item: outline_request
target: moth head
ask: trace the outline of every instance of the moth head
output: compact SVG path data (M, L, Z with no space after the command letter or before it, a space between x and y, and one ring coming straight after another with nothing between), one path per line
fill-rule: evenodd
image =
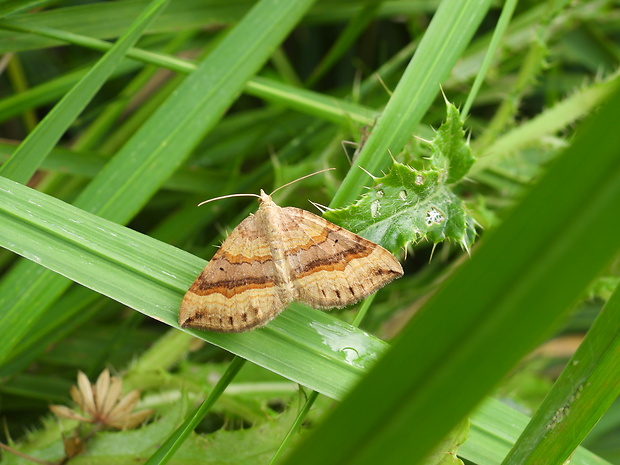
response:
M261 188L260 193L258 200L260 206L261 205L264 203L271 202L272 200L270 195L265 193L263 189L262 190Z

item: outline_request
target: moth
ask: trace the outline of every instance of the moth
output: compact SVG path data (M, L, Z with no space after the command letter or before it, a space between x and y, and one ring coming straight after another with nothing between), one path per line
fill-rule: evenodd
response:
M258 211L242 221L230 234L184 296L179 313L180 327L222 332L243 332L266 325L292 302L300 302L318 309L342 308L361 300L393 280L403 275L403 270L397 259L384 248L305 210L293 207L281 207L275 204L270 195L260 190Z

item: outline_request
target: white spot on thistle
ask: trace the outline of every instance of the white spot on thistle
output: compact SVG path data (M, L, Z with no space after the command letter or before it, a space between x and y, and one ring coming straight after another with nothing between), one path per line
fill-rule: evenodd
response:
M399 196L400 200L405 201L407 200L407 194L406 190L402 190L399 192Z
M432 207L431 209L426 212L426 215L425 222L427 226L430 226L434 224L441 224L445 219L445 218L442 212L437 209L436 207Z
M370 207L371 215L374 219L375 218L379 215L379 213L381 206L380 201L377 199L376 199L371 203Z
M425 180L424 177L424 176L418 174L418 175L415 176L415 181L414 181L416 185L423 185Z

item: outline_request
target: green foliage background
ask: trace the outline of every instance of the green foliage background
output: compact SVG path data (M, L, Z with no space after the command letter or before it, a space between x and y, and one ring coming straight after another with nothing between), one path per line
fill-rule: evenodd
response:
M85 439L84 450L68 463L265 463L310 464L469 463L484 464L563 463L620 463L618 319L620 315L617 254L620 243L620 95L618 91L618 11L613 1L493 3L487 0L313 2L309 0L209 1L124 0L100 2L14 0L0 4L0 246L0 412L4 425L0 440L17 450L50 462L65 456L61 436L75 430L75 422L50 417L49 403L70 404L69 389L80 369L94 380L106 366L123 379L125 389L141 389L143 405L157 412L147 424L133 431L103 431ZM326 167L337 168L277 192L276 202L314 210L306 199L335 208L326 217L381 242L404 260L405 276L355 308L325 313L294 304L264 329L233 335L178 330L179 300L227 232L257 207L246 199L228 199L196 209L199 201L226 194L272 190L296 178ZM404 188L413 193L419 173L431 179L451 228L422 230L426 203L397 208ZM4 451L0 464L26 463L26 459Z

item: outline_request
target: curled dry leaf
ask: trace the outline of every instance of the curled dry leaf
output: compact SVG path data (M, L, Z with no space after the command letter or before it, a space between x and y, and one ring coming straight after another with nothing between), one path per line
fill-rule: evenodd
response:
M121 398L122 382L119 377L111 377L107 368L101 374L95 384L91 384L83 372L78 372L78 381L77 386L71 386L71 397L78 406L81 413L65 406L57 405L49 406L53 413L59 417L66 418L88 423L97 424L117 429L127 429L136 427L152 414L153 410L149 409L132 412L139 400L139 390L132 391Z

